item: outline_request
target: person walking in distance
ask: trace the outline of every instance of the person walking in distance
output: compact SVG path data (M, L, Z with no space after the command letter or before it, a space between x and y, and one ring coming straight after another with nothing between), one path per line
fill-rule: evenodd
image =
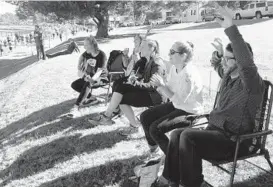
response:
M35 26L34 37L36 45L37 55L38 61L40 58L41 53L42 53L42 57L44 61L46 58L44 48L44 42L43 35L39 26L40 25L37 25Z

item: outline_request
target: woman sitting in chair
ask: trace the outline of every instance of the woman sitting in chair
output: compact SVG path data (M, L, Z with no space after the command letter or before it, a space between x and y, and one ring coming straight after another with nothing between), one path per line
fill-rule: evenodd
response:
M104 83L108 81L107 77L106 64L107 59L105 53L99 49L98 44L96 40L92 35L84 40L84 48L87 50L80 56L78 66L78 74L80 78L73 82L71 86L74 90L80 93L79 97L78 97L74 107L72 108L71 113L77 112L80 107L84 107L89 106L98 102L96 98L92 96L90 92L93 88L97 88L101 86L101 83Z
M181 43L183 42L175 42L170 50L169 55L171 65L170 71L167 76L167 81L158 75L153 77L151 80L152 85L157 88L158 91L171 101L151 108L145 111L141 114L140 118L151 153L153 153L159 146L166 155L169 140L165 133L179 127L186 127L190 125L190 122L185 119L186 115L199 114L203 113L203 109L202 105L203 101L203 93L202 95L203 85L202 80L196 67L191 62L193 55L193 44L189 42Z
M132 129L136 129L139 125L136 120L136 118L131 106L136 107L143 107L154 106L160 104L162 100L161 96L151 84L151 78L157 75L163 76L164 70L164 65L162 61L159 57L159 49L158 42L153 40L143 40L141 44L140 50L142 58L137 62L135 66L133 71L127 80L121 81L116 85L109 105L106 111L95 117L89 120L90 123L95 124L112 124L114 123L111 117L114 110L119 106L129 121L132 128L130 128L129 132L124 132L124 136L131 132ZM139 66L142 65L142 68Z

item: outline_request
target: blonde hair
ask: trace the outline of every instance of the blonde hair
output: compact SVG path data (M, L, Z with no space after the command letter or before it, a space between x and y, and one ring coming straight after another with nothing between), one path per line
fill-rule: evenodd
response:
M93 47L96 52L100 51L99 50L98 43L95 38L91 35L89 36L91 37L86 37L86 39L85 40L89 42Z
M144 40L146 41L149 47L149 48L153 48L153 52L151 56L154 58L157 58L155 57L159 56L159 45L157 41L155 40L148 39Z

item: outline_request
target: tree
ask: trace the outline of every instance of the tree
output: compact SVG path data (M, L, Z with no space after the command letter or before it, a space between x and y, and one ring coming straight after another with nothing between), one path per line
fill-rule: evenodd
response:
M6 14L2 14L0 17L0 22L4 23L5 24L18 24L19 20L19 18L15 15L11 13L4 13Z
M108 37L108 26L109 16L108 11L118 3L117 1L21 1L15 3L19 6L17 10L17 15L22 19L27 18L27 17L35 14L35 11L39 12L47 16L50 13L54 13L60 19L62 18L66 20L71 20L77 17L84 19L87 17L92 17L94 21L97 25L98 30L96 36L97 37Z

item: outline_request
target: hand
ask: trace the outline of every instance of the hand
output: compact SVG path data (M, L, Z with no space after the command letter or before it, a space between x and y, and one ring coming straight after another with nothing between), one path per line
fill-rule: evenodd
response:
M223 56L223 46L222 42L220 38L215 38L213 43L211 43L213 47L217 50L219 56Z
M90 82L92 85L94 82L94 81L91 77L90 75L86 75L84 78L84 79L86 82Z
M128 76L127 84L129 84L133 85L137 80L137 76L135 74L131 74L129 78Z
M223 18L223 20L219 18L214 19L217 21L215 22L218 22L223 28L227 28L230 27L234 24L233 21L232 17L228 11L227 12L227 7L222 7L217 4L216 7L218 10L220 14Z
M152 86L156 87L165 86L165 85L164 81L162 77L158 75L154 75L153 77L152 75L151 82Z
M125 55L128 55L129 53L129 48L125 48L123 51L124 56Z

